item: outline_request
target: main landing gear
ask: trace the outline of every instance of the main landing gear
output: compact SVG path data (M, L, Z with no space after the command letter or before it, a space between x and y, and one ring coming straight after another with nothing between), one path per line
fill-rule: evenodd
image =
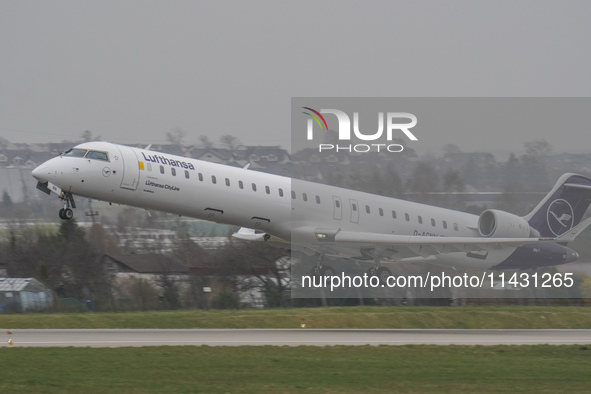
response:
M375 258L372 266L367 272L367 277L377 277L379 280L379 284L386 285L389 277L393 275L389 268L381 266L380 259ZM340 274L332 267L324 264L325 260L324 255L319 255L318 258L317 264L312 270L311 275L324 277L325 276L335 276Z
M313 269L311 273L314 276L334 276L337 274L335 270L330 266L322 264L324 263L324 255L319 255L317 264Z
M386 267L381 266L380 260L375 258L373 266L367 271L367 275L370 277L376 276L378 277L381 284L386 284L388 279L388 277L392 276L392 274L390 270Z
M73 196L70 192L66 193L62 192L61 196L60 194L60 200L61 198L64 202L64 208L60 209L59 214L60 219L65 220L69 220L73 218L74 214L72 209L70 208L76 208L76 205L74 201Z

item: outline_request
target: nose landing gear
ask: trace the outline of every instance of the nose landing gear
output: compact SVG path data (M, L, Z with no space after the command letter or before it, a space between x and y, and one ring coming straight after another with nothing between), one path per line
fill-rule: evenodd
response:
M74 201L73 196L72 194L68 192L66 193L62 192L61 196L60 194L60 200L61 198L64 202L64 208L60 209L59 214L60 219L64 220L68 220L72 219L74 215L73 210L69 207L76 208L76 205Z
M65 220L71 220L74 214L71 208L63 208L61 210L60 208L59 215L60 219Z

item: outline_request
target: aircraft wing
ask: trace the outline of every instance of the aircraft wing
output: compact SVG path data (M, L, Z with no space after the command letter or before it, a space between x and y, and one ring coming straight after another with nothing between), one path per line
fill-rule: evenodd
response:
M381 248L395 250L406 257L415 256L427 257L445 253L460 252L478 252L513 248L529 244L552 241L557 241L553 238L502 238L480 237L448 237L426 236L415 236L361 232L339 231L331 231L316 229L315 236L317 241L335 247L343 246L363 248Z
M591 217L583 221L568 232L556 238L539 238L535 237L521 238L475 237L457 237L417 236L348 231L308 227L300 227L292 231L292 242L308 245L317 251L321 250L329 254L338 254L338 250L345 249L361 251L365 249L375 249L388 250L401 258L420 257L425 258L441 254L457 252L485 252L510 248L515 248L526 245L544 242L570 242L582 231L591 224ZM265 233L257 233L252 229L242 228L236 233L232 235L236 238L249 241L266 241L288 243L284 240Z

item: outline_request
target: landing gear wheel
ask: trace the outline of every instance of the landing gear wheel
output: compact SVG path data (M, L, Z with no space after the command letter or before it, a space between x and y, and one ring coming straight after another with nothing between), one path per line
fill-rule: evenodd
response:
M74 214L71 208L66 208L63 213L64 218L65 220L69 220L73 218Z
M74 214L71 208L62 208L61 210L60 208L59 215L60 219L65 220L69 220L73 218Z
M392 274L390 270L386 267L381 266L376 268L375 267L371 267L367 272L367 276L371 278L372 277L376 277L379 279L379 283L382 285L386 285L387 283L388 277L392 276Z
M312 269L311 274L313 276L334 276L336 275L336 271L330 266L323 266L317 267L317 266Z
M320 269L320 276L334 276L336 275L336 271L330 266L322 266Z
M376 274L376 275L379 279L381 284L383 285L387 284L388 278L393 275L392 274L390 270L386 267L381 267L377 269Z
M74 214L71 208L77 208L72 194L68 192L61 192L60 198L64 203L63 208L59 210L59 215L60 219L65 220L69 220L73 218Z

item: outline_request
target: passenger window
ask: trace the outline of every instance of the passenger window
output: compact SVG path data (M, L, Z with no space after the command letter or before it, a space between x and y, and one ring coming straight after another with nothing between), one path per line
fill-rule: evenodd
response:
M292 199L296 199L296 193L295 191L291 191L291 195Z
M307 194L305 193L303 193L303 201L307 201Z
M198 177L199 181L203 181L203 177L202 173L198 173Z
M269 186L265 186L265 190L267 194L270 194L270 187Z
M283 189L279 188L278 191L280 197L283 197L284 195Z
M444 229L447 229L447 223L448 222L444 221L442 223Z
M322 203L321 202L320 196L316 195L316 203L318 204Z
M160 169L160 173L163 174L165 173L165 170L163 166L161 164Z
M454 230L454 231L458 231L459 227L458 229L458 225L459 224L455 223L453 224Z
M151 163L145 163L147 170L151 172L152 170L152 168Z
M216 176L212 175L211 178L213 184L216 184L217 182Z
M435 219L431 218L431 223L434 228L436 225Z
M335 200L335 204L336 208L340 208L340 202L339 200Z
M379 214L380 216L384 216L384 213L382 208L379 208Z
M237 183L239 184L239 188L242 189L243 189L244 186L242 181L241 180Z
M366 205L365 210L366 208L366 213L369 214L370 213L370 209L369 205Z
M353 211L357 211L357 204L352 204L352 209Z
M398 218L397 217L396 211L392 211L392 218L394 219Z
M230 186L230 182L229 178L225 178L225 180L226 186Z
M185 170L185 178L189 179L190 177L189 171L187 170Z
M422 216L418 216L418 223L421 224L423 223Z
M254 183L252 183L252 190L256 192L257 190L256 184Z
M171 172L173 176L176 176L176 169L175 168L171 168Z
M408 213L405 213L405 219L407 222L410 221L410 217Z

